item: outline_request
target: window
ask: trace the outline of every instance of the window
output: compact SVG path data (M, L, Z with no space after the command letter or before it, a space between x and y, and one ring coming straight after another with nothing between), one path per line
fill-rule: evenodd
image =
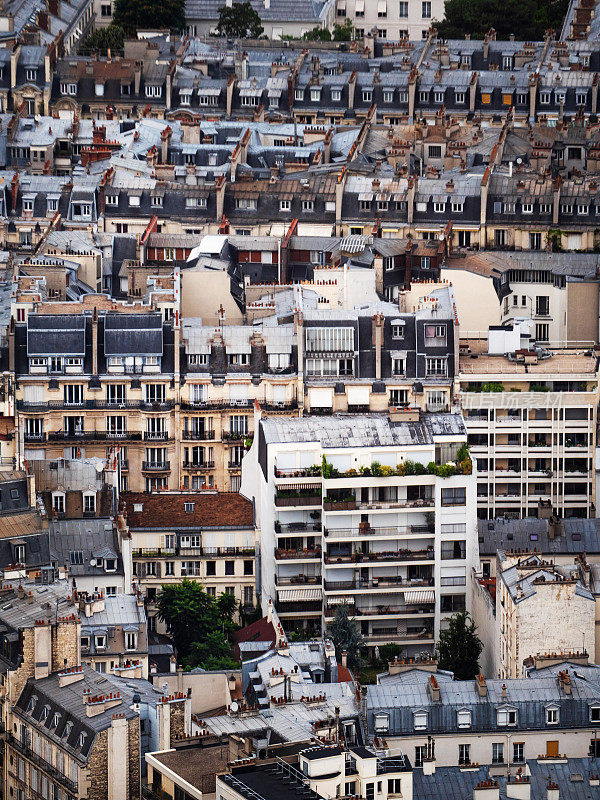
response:
M106 645L106 636L103 634L96 634L94 638L95 640L95 645L96 649L100 650L105 649Z
M466 489L463 487L456 487L452 488L442 488L441 495L442 506L455 506L466 505Z
M422 5L422 17L425 19L430 19L432 14L431 9L431 4L430 0L423 0Z
M441 559L443 560L466 559L466 541L460 540L454 541L445 541L441 543Z
M83 391L84 389L83 384L69 384L64 386L64 399L65 405L81 405L83 402Z
M413 722L414 730L427 730L427 712L422 711L418 711L413 713Z
M435 91L434 94L434 102L437 104L443 104L445 100L445 93L442 91Z
M536 296L536 316L549 316L549 296Z
M548 203L540 203L539 208L539 213L542 214L551 214L552 212L552 205Z
M125 650L137 650L137 632L126 632L125 637Z
M332 89L331 92L331 100L335 102L339 102L341 99L341 93L342 95L341 89Z
M516 709L497 709L497 724L502 727L509 726L515 726L517 723L517 713Z
M101 16L106 18L107 17L111 17L112 15L112 7L110 3L106 4L104 2L101 6Z
M573 213L573 205L569 203L562 203L560 207L561 214L570 215Z
M433 207L434 212L437 213L443 213L445 212L446 204L445 202L434 202Z
M459 91L455 91L455 103L458 104L464 104L465 100L465 92Z
M550 104L551 98L551 92L549 91L540 91L539 95L539 99L541 104Z
M392 339L404 339L404 330L405 326L400 324L396 325L392 325Z
M532 214L534 209L534 207L532 203L522 203L522 213L527 214Z
M302 203L302 211L305 212L313 212L314 210L314 201L310 200L303 200Z
M281 200L280 203L280 211L290 211L291 207L291 201L289 200Z
M372 102L372 90L370 89L364 89L362 92L362 96L363 102Z
M405 373L406 359L403 357L393 357L392 360L392 369L393 375L399 376L403 376Z
M524 763L525 760L524 755L524 742L513 742L513 763Z
M366 212L370 211L371 207L371 200L366 199L362 199L360 200L359 201L359 210L365 212Z
M579 105L585 105L587 102L587 92L585 91L576 91L576 104Z
M529 244L531 250L542 250L542 236L541 232L529 232Z
M502 69L505 70L512 70L513 68L513 56L509 55L504 55L502 59Z
M160 98L162 95L162 86L156 85L146 85L145 90L145 94L147 98Z
M295 91L294 95L294 99L298 101L302 101L304 98L304 89L300 88L296 88Z
M492 764L504 764L504 745L501 741L500 743L492 743Z
M462 213L464 208L464 203L462 202L453 201L452 204L452 212L455 213Z
M471 711L467 710L459 710L457 713L457 723L459 728L467 728L471 727Z
M580 215L588 215L589 213L589 205L587 204L578 204L577 207L577 214Z
M65 494L56 492L52 496L52 505L53 511L57 514L65 514Z
M83 495L83 501L84 505L83 509L84 513L89 514L95 513L96 509L96 493L87 493Z
M535 330L535 335L536 341L541 342L549 342L549 323L536 323Z
M409 13L409 5L407 1L403 0L399 1L399 17L403 18L407 18Z
M235 206L237 210L257 210L257 199L253 198L235 198Z
M593 722L600 722L600 706L594 706L590 707L590 721Z
M415 753L414 766L420 769L423 765L423 758L425 757L425 753L426 745L416 745L415 748Z
M383 102L388 103L392 103L394 98L394 94L393 90L384 90L383 95Z
M459 744L458 749L459 747L459 762L458 760L459 765L465 765L471 763L470 756L470 744Z
M551 725L555 725L559 723L559 707L547 707L546 710L546 724Z
M445 358L426 358L426 374L428 377L433 376L438 376L445 377L447 369L447 362Z

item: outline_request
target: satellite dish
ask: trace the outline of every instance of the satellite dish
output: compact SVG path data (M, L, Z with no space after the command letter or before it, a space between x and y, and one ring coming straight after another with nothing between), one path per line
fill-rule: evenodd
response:
M445 239L445 236L443 232L440 232L439 236L438 234L438 238L441 242L442 241Z
M523 163L523 159L520 157L519 156L516 160L516 164L519 165Z
M94 558L93 558L89 561L91 567L95 567L97 563L96 559Z
M235 713L238 711L239 707L237 702L235 701L233 701L230 706L230 710L234 713Z

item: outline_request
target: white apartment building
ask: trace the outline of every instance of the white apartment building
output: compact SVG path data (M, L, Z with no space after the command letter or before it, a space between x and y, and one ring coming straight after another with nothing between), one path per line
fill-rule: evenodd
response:
M515 328L491 328L489 340L462 341L459 368L460 401L467 429L471 454L477 462L477 503L479 518L538 516L540 507L549 516L552 511L562 517L595 517L595 472L594 462L598 397L598 363L593 351L578 349L534 349L528 338L515 333Z
M337 0L336 11L336 22L342 25L347 18L351 20L358 36L362 36L375 29L378 38L393 41L397 41L403 38L418 39L426 39L430 28L433 22L443 20L445 15L443 0Z
M261 529L261 592L263 604L273 597L281 621L287 629L302 628L310 633L324 630L340 604L346 603L356 618L368 647L397 641L409 656L432 651L445 616L470 606L466 579L477 559L475 480L468 457L456 466L459 451L467 436L460 415L411 412L384 414L306 416L300 419L257 419L255 440L242 465L242 494L253 500Z

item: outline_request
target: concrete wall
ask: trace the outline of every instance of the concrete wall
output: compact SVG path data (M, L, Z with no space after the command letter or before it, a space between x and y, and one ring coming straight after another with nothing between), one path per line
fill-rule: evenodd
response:
M566 311L567 319L567 336L569 340L575 342L589 341L598 342L599 298L599 288L597 282L568 282L567 287L567 307Z

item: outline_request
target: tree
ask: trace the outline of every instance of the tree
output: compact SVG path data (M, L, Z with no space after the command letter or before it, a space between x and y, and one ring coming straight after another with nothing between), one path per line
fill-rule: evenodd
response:
M494 0L445 0L445 19L435 25L441 38L464 38L465 34L470 34L471 38L482 38L493 27L498 39L507 39L512 32L522 41L543 39L545 31L549 28L560 30L568 5L568 0L506 0L501 5Z
M346 19L343 25L335 23L334 26L332 39L339 42L344 41L352 41L354 33L354 29L350 19Z
M337 606L334 618L327 628L327 631L335 646L337 661L341 662L342 651L346 651L349 666L358 668L362 665L362 659L360 654L360 650L364 645L364 641L358 625L354 618L349 617L349 610L347 604L342 604Z
M113 23L105 28L98 29L88 36L81 44L79 48L80 55L89 55L93 53L99 53L105 56L110 48L112 54L122 51L124 46L125 32L123 28L119 25Z
M192 669L199 666L205 669L211 670L218 669L234 669L239 668L239 664L232 658L231 651L231 647L221 631L211 631L203 641L194 642L191 646L189 654L181 660L185 669Z
M379 649L379 657L381 662L387 666L388 663L395 660L396 658L401 659L403 651L403 649L400 645L393 643L383 644Z
M220 35L232 38L250 38L255 39L260 37L264 30L259 16L248 0L244 2L234 2L231 7L223 6L219 9L219 18L217 26L217 31Z
M178 584L164 585L156 600L159 618L165 622L172 637L180 659L190 665L194 652L200 659L214 653L218 659L232 652L227 638L237 627L233 620L238 604L233 595L222 594L216 599L206 593L200 584L187 580ZM206 666L196 659L193 666Z
M135 36L139 29L166 29L180 32L185 29L185 0L115 0L113 23L122 27L127 36Z
M453 615L450 619L448 629L441 632L437 648L439 667L453 672L456 679L461 680L473 679L479 672L479 657L483 648L483 644L477 635L477 629L470 615L466 610Z
M322 28L317 26L309 31L305 32L302 36L302 40L313 41L331 41L331 34L327 28Z

